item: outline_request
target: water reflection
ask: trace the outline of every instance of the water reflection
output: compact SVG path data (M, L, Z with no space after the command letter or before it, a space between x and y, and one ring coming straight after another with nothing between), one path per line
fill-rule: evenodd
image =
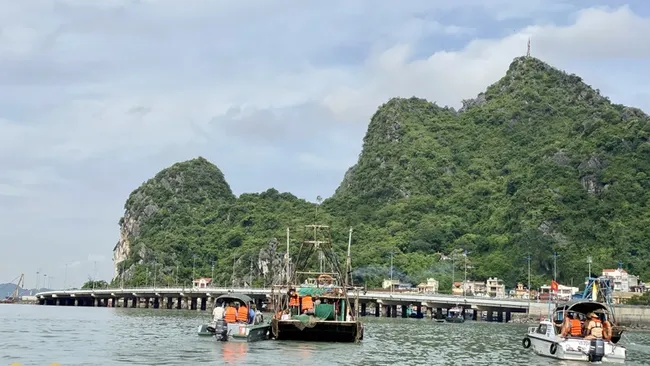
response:
M537 356L522 348L521 340L526 331L526 325L467 322L463 324L436 323L425 319L391 319L363 318L366 325L365 338L361 344L309 343L282 341L267 341L251 343L219 342L211 337L198 337L196 328L210 317L207 312L155 309L119 309L0 305L0 359L4 365L16 362L26 365L39 365L57 362L63 365L166 365L192 364L261 365L307 364L314 365L412 365L416 364L439 365L585 365L581 363L560 362ZM650 333L630 332L623 339L628 348L628 365L645 365L650 355Z

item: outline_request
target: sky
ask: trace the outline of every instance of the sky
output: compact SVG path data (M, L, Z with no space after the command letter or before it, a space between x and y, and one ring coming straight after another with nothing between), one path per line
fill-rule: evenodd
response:
M328 1L282 0L95 0L2 0L0 16L0 282L10 282L24 272L27 287L46 284L53 288L79 286L89 278L110 280L113 272L112 250L119 237L118 221L128 194L158 171L176 162L202 156L220 167L235 194L263 191L272 187L315 202L316 196L331 197L347 169L357 161L370 116L391 97L419 97L458 108L462 100L472 98L503 76L513 58L524 55L529 37L532 55L568 72L575 73L614 102L650 110L649 42L642 40L650 31L650 4L644 1L528 0L406 0L332 0Z

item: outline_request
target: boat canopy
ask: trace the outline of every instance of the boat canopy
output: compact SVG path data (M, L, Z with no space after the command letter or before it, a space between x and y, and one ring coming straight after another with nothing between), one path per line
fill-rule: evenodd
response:
M556 312L565 311L571 311L580 313L587 314L591 312L598 313L608 313L608 308L604 303L588 300L580 299L578 300L573 300L561 305L556 307Z
M254 301L253 300L253 299L247 295L243 294L228 293L218 297L215 301L215 303L221 303L225 301L239 301L245 303L243 304L247 304Z

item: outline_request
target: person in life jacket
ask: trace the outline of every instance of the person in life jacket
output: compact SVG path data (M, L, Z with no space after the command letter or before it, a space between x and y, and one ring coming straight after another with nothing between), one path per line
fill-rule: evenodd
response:
M243 302L239 307L237 311L237 322L239 322L248 323L248 319L249 313L248 308Z
M568 336L575 337L582 337L582 326L580 321L577 316L577 314L573 314L569 313L565 318L562 330L561 336L564 337Z
M313 311L314 306L312 298L310 295L307 295L302 298L302 304L301 309L303 314L308 313Z
M293 288L288 291L289 301L288 305L293 315L298 315L299 311L300 303L298 295L295 290Z
M607 341L610 341L612 336L612 327L611 323L607 320L605 316L601 317L601 321L603 329L603 339Z
M589 317L586 321L587 324L586 329L585 339L603 339L603 330L602 323L598 317L595 313L592 312L587 315Z
M235 323L237 320L237 311L233 304L231 303L226 306L224 314L224 321L227 323Z

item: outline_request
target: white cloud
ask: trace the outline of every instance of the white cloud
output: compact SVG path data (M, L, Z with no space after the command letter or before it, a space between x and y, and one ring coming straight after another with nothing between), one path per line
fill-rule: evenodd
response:
M616 101L648 108L646 86L650 79L646 65L632 60L649 57L650 45L642 38L650 29L650 20L635 14L629 7L586 9L574 14L575 0L470 0L354 1L336 0L320 3L291 0L226 2L194 0L191 7L175 0L108 1L45 0L5 2L0 13L0 167L0 243L22 243L20 252L1 244L0 249L15 259L0 271L5 276L50 263L67 263L83 249L95 253L87 261L97 261L98 273L111 274L109 255L118 235L117 223L126 196L142 182L173 162L203 155L219 165L235 192L258 191L272 187L304 197L329 196L358 155L368 119L379 105L394 96L416 96L458 107L462 99L471 98L502 76L513 58L525 53L526 39L532 37L532 55L579 75ZM585 7L612 2L591 0Z
M578 60L583 63L607 60L624 60L650 57L650 44L642 38L650 31L650 19L637 16L626 6L614 10L603 8L582 10L578 14L575 23L567 26L546 25L526 27L517 33L501 39L475 39L460 51L450 52L443 50L434 53L425 59L409 60L414 47L407 44L398 45L367 61L363 76L365 81L360 88L343 84L324 99L324 104L341 119L349 119L351 115L356 119L369 115L382 103L394 96L410 97L415 96L426 98L439 104L460 107L461 100L472 98L503 76L513 58L525 54L527 41L531 37L532 54L556 67ZM606 73L602 73L597 77L588 79L596 88ZM588 63L582 67L589 69ZM574 69L569 72L581 72Z

